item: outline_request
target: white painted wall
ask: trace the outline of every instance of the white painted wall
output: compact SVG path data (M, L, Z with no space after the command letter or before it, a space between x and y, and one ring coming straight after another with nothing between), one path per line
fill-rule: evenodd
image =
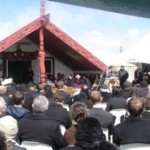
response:
M28 39L26 38L23 39L14 44L10 47L7 49L5 50L8 51L13 52L17 50L17 46L20 45L21 46L21 50L26 52L30 52L37 51L39 49L38 45L37 45Z
M55 70L55 75L56 77L58 73L62 73L63 74L67 77L69 74L73 74L73 70L65 65L63 63L56 59L54 59L54 62L55 66L54 64ZM68 63L69 63L69 62L68 61Z
M39 66L39 62L37 58L36 60L32 60L31 63L32 69L34 73L34 78L33 79L35 83L39 83L40 79L39 71L40 73Z

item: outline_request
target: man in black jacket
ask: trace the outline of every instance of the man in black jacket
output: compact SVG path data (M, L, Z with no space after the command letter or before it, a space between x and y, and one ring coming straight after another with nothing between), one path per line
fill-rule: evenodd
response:
M133 143L150 143L150 131L149 133L150 121L147 119L141 118L140 115L143 110L143 103L141 99L139 98L133 97L135 98L131 98L128 103L127 109L130 115L131 116L127 119L123 123L119 124L118 125L114 127L113 142L117 144L117 145Z
M26 141L30 141L43 143L48 145L52 147L53 149L57 149L62 147L64 143L63 142L63 138L60 129L59 123L51 119L45 115L45 113L48 109L49 102L47 98L41 94L34 99L32 107L33 109L33 113L24 118L20 120L18 124L19 130L18 135L20 142ZM55 115L54 113L53 115Z

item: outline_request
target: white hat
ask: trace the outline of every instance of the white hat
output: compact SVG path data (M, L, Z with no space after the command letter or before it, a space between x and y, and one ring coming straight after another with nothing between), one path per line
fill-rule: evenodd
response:
M12 117L8 115L9 116L5 116L0 119L0 131L3 131L5 134L7 139L11 139L15 138L16 134L17 134L18 130L17 120L16 120Z
M78 73L75 77L75 78L80 79L81 77Z
M9 79L4 79L6 80L2 81L2 85L7 85L13 83L13 79L11 78L7 78Z

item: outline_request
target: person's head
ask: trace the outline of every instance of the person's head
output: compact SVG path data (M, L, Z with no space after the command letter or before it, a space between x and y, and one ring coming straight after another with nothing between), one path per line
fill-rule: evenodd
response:
M122 92L122 88L118 86L114 87L113 86L112 92L113 96L119 97L120 95L121 97Z
M13 98L14 104L18 105L22 105L24 101L24 93L21 91L17 91L13 94Z
M134 85L132 88L132 96L138 97L142 97L142 91L140 85Z
M149 111L150 109L150 97L145 97L144 100L144 110Z
M75 77L78 81L81 77L78 73Z
M111 72L115 72L116 70L114 66L110 66L110 70Z
M142 68L142 64L137 64L137 68L140 69Z
M148 87L148 82L146 80L142 80L140 83L141 87L143 88Z
M37 87L35 83L31 82L30 81L27 85L27 88L32 91L37 91Z
M6 138L4 133L1 131L0 132L0 150L7 150Z
M81 88L81 91L85 93L87 93L88 88L89 89L88 85L84 84L83 84Z
M120 68L120 70L125 70L125 66L121 65Z
M56 103L63 104L64 102L64 95L63 91L57 91L54 95L54 102Z
M105 137L102 130L101 125L98 120L92 117L86 117L86 118L81 120L81 121L77 127L76 135L76 139L77 143L79 141L83 141L93 143L97 141L103 140Z
M127 109L131 116L135 117L140 116L141 112L142 113L144 106L142 99L138 97L133 97L128 101L127 105Z
M3 97L1 95L0 97L0 115L2 115L6 112L7 106L5 101Z
M0 94L7 94L7 87L2 85L0 85Z
M88 114L87 109L85 104L80 102L75 102L75 103L71 105L70 109L70 113L71 117L77 124L81 122L80 121L88 116Z
M46 97L49 98L53 98L53 91L51 86L50 85L46 85L44 88Z
M40 96L36 96L33 101L32 108L34 113L43 113L47 111L48 109L49 104L49 100L44 96L42 95L38 95Z
M100 92L95 90L96 91L91 91L90 97L90 101L91 100L93 104L96 104L101 102L101 96Z
M56 87L59 89L63 89L64 85L64 82L62 81L58 81Z
M12 117L8 115L3 117L0 119L0 131L3 131L7 139L15 139L16 136L18 132L18 127L17 120Z
M129 81L125 81L123 85L124 89L131 89L132 85L133 84Z
M105 140L96 142L93 144L92 145L89 150L119 150L119 148L115 145L107 141L103 141Z

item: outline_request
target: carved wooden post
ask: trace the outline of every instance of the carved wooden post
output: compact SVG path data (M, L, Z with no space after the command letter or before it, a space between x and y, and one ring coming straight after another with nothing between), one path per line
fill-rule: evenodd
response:
M44 36L43 29L42 27L39 31L39 39L40 43L39 48L39 61L40 75L40 81L43 85L45 82L45 58L44 43Z
M38 57L39 61L40 75L40 82L43 84L45 84L45 57L44 42L44 29L42 26L39 31L39 59ZM46 19L44 19L45 13L45 0L41 0L41 21L42 25L43 23L45 24L44 20Z

